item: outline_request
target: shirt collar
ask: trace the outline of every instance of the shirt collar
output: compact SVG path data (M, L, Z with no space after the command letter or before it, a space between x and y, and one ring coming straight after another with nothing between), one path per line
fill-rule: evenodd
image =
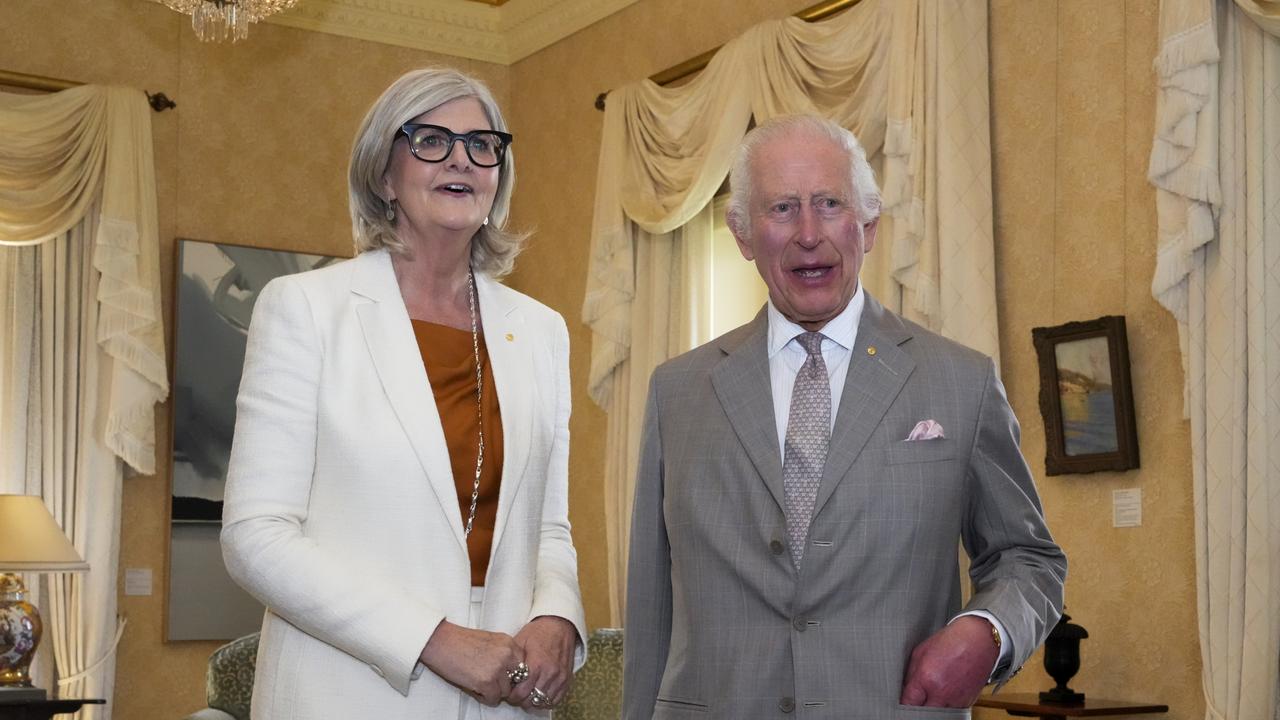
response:
M865 303L865 295L860 281L855 293L843 310L819 331L826 337L847 350L852 348L856 339L857 330ZM785 318L769 299L767 306L768 332L768 356L772 358L793 339L806 331L803 327Z

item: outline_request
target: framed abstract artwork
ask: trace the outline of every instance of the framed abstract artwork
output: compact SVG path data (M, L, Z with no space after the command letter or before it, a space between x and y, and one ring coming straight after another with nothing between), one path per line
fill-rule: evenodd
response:
M1046 430L1046 474L1051 475L1132 469L1140 466L1125 322L1123 316L1105 316L1094 320L1032 329L1033 343L1037 353L1040 377L1039 403Z
M236 398L243 367L248 329L255 301L263 287L274 277L317 268L339 259L334 257L195 240L178 239L175 285L175 310L170 532L166 633L167 640L231 640L259 629L263 607L231 581L222 562L219 542L223 494L235 423Z

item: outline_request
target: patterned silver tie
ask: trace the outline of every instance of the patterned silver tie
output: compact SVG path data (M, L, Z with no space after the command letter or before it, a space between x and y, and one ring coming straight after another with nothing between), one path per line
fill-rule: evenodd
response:
M831 402L830 383L821 351L822 333L806 332L794 338L809 355L797 374L792 394L784 445L783 476L786 521L791 554L796 567L800 567L814 505L830 442Z

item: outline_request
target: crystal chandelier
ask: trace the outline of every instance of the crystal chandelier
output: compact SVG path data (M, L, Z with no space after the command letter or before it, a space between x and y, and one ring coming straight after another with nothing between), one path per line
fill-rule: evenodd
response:
M200 40L208 42L220 42L230 39L233 43L247 38L249 25L293 6L298 0L156 0L171 9L191 16L193 29Z

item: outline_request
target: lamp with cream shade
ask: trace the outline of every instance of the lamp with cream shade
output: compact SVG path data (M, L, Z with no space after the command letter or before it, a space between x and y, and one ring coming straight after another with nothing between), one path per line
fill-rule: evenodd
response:
M46 572L82 572L89 569L38 496L0 494L0 701L8 690L32 688L29 667L41 638L42 623L35 606L26 601L26 588L19 573Z

